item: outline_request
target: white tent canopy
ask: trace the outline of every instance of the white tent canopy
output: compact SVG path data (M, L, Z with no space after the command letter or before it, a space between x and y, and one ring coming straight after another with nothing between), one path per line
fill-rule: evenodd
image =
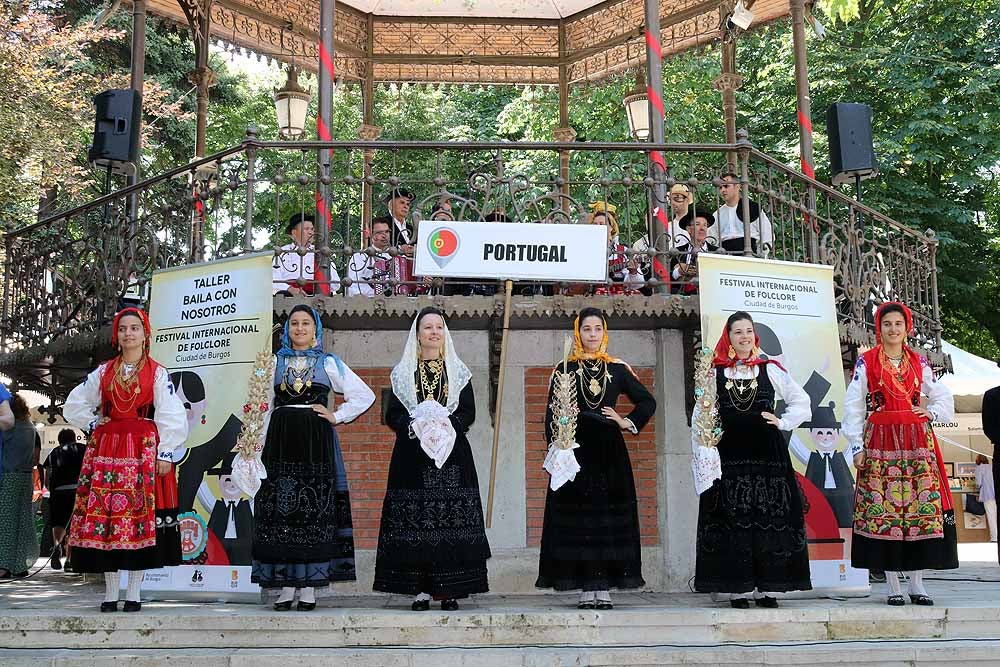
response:
M943 341L943 352L951 356L954 372L943 376L942 381L952 392L956 397L963 396L970 396L981 397L986 390L1000 385L1000 369L994 361L982 358L959 348L947 341Z

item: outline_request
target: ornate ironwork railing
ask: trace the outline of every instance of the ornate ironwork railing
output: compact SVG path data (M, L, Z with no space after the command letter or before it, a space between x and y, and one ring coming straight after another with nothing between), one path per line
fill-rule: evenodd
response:
M271 247L277 265L300 267L307 248L294 245L283 229L294 213L316 214L316 192L329 193L330 227L318 222L313 243L321 277L301 272L289 280L292 289L332 290L344 298L360 289L384 293L492 294L496 278L425 283L393 268L410 249L400 243L379 249L380 237L369 237L372 218L389 213L384 197L400 187L413 194L406 222L446 215L457 220L507 219L512 223L587 222L595 200L616 205L620 248L609 247L617 271L629 270L630 282L605 285L518 285L518 290L530 294L609 292L696 294L696 274L658 280L654 261L669 271L690 264L686 235L665 231L650 212L661 206L672 212L669 192L680 183L693 195L692 212L714 212L723 202L719 187L724 173L735 173L743 186L738 207L745 212L757 204L770 219L774 234L735 252L834 266L842 340L868 344L873 307L885 300L902 299L914 309L919 343L930 351L940 351L940 321L937 302L934 234L915 232L831 188L807 178L753 148L744 135L733 145L552 143L540 144L495 143L259 142L250 130L244 143L7 234L3 310L0 319L0 343L5 352L50 343L57 338L93 330L106 323L123 300L140 299L154 269ZM670 173L655 178L647 165L652 147L664 153ZM357 271L359 264L380 261L378 272ZM330 160L327 168L317 170L317 156ZM330 282L331 268L341 277L338 285Z

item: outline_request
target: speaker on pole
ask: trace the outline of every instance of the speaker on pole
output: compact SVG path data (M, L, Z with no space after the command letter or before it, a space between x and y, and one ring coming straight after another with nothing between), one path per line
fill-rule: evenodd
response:
M88 152L88 161L101 166L118 165L118 163L134 163L137 159L139 144L139 132L141 121L141 97L134 89L110 89L94 96L96 115L93 143Z
M878 167L873 148L872 111L868 105L853 103L834 103L827 110L827 129L829 140L831 173L833 185L874 177L878 172Z

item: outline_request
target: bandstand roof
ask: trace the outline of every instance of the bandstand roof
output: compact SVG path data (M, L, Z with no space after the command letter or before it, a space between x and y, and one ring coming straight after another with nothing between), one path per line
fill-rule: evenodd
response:
M560 65L565 65L569 84L592 82L645 63L644 0L353 0L336 4L335 50L337 75L347 81L364 81L367 62L372 64L375 82L420 82L558 85ZM210 5L211 38L314 71L317 63L319 32L319 0L214 0ZM718 40L722 15L733 5L731 0L659 0L664 57ZM207 0L148 0L148 12L188 25L181 3L191 8L205 6ZM757 0L753 5L754 25L764 24L789 14L789 0Z

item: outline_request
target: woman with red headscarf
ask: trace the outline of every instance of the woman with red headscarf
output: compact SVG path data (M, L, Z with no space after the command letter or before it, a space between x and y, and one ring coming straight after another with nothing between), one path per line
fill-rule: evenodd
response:
M738 310L729 317L716 348L713 363L722 436L709 458L715 468L698 477L707 481L696 489L700 494L696 556L695 591L729 594L732 607L747 610L751 593L757 607L778 607L777 599L769 593L811 589L809 566L802 500L786 444L781 432L795 429L810 416L810 398L777 361L763 359L750 314ZM699 453L704 449L692 428L696 468L700 468ZM776 397L783 399L788 406L780 417L773 413ZM698 418L699 405L697 401L692 423Z
M887 302L878 309L875 320L876 346L860 356L846 394L842 433L847 439L858 473L853 525L852 566L885 571L890 593L886 603L893 606L905 605L898 573L908 572L910 601L918 605L934 605L923 584L922 570L958 568L955 518L944 464L930 421L950 421L954 412L953 396L944 384L937 382L926 359L907 346L907 337L912 328L912 313L901 303ZM920 405L921 393L930 398L926 408Z
M144 570L181 563L180 540L177 524L177 490L172 453L185 442L188 429L185 409L173 391L166 369L148 356L150 327L146 314L138 308L125 308L116 315L112 329L112 343L118 354L89 374L85 382L72 390L62 410L68 423L91 433L82 465L68 538L75 572L105 573L106 596L100 608L102 612L118 611L119 570L129 571L124 612L141 610L139 594Z

